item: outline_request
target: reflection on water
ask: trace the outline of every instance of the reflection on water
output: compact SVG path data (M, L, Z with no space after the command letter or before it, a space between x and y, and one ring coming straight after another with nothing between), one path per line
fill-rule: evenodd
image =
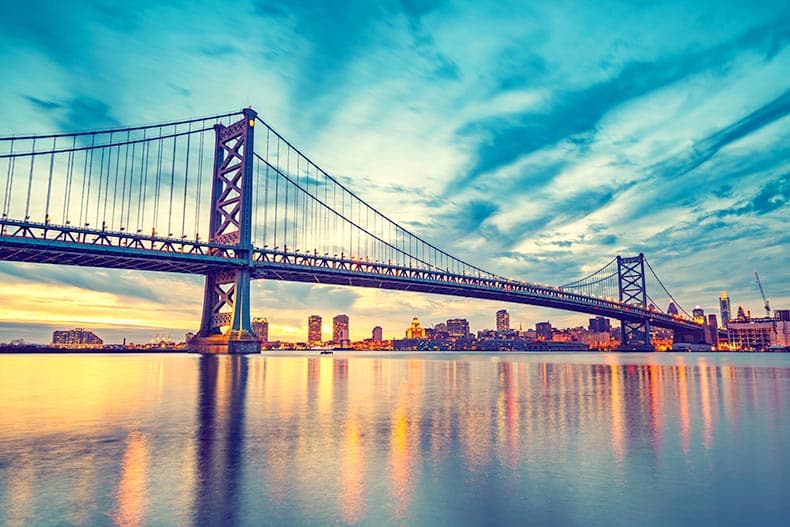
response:
M446 354L220 357L168 356L0 356L0 524L151 525L370 524L522 524L527 517L536 523L695 524L777 523L789 512L785 493L790 483L785 457L790 417L790 357L774 356Z

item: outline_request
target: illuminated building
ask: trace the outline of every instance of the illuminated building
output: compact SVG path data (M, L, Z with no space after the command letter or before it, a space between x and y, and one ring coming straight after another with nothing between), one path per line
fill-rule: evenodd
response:
M447 331L450 337L463 338L468 338L470 334L469 325L468 321L465 319L450 319L446 321L447 325Z
M731 320L727 329L729 344L731 349L749 351L764 351L771 347L785 347L790 346L790 314L785 309L775 312L775 318L753 318L749 317L745 320Z
M421 326L419 321L417 317L414 317L409 328L406 329L406 339L422 339L426 338L426 330Z
M252 329L256 336L264 342L268 342L268 320L264 317L255 317L251 323Z
M702 324L704 324L705 320L704 319L704 310L701 306L697 305L692 311L692 315L695 322Z
M337 344L349 343L349 317L345 314L341 314L333 317L333 342Z
M322 318L317 315L311 315L308 319L308 344L311 345L322 344Z
M54 331L52 343L58 345L103 345L103 340L96 335L93 331L82 328L76 328L72 330Z
M678 315L679 313L678 309L674 302L670 302L668 306L667 313L674 316Z
M375 342L382 342L383 340L383 332L382 327L379 326L375 326L372 331L372 341Z
M496 330L501 333L510 329L510 320L508 310L503 309L496 312Z
M538 340L551 341L553 336L552 327L549 321L545 322L540 322L536 323L536 335Z
M722 291L719 298L720 304L720 313L723 327L727 329L731 316L731 312L730 301L728 295L726 291Z

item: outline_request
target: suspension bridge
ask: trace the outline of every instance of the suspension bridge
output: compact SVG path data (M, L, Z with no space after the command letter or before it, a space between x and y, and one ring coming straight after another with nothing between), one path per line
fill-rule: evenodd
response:
M647 293L648 277L658 284L662 296L674 300L644 255L615 258L594 273L560 287L501 277L456 257L418 236L364 201L347 186L320 168L249 108L238 112L153 125L84 132L0 137L0 171L5 163L0 240L0 260L197 274L205 276L202 318L190 349L203 353L259 353L261 345L251 329L250 281L256 279L280 280L431 293L535 305L614 318L621 322L621 337L624 347L650 347L650 326L699 335L703 327L688 317L662 311Z

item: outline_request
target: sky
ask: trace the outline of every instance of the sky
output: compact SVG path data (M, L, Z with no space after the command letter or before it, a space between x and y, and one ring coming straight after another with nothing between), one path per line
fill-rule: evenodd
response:
M500 275L541 283L564 284L593 271L616 256L644 253L678 301L689 310L697 304L717 314L719 292L726 289L733 303L761 315L763 305L753 277L757 270L773 307L790 309L790 118L790 8L786 2L455 2L410 0L375 2L238 1L231 4L193 2L30 1L4 4L0 25L0 134L87 130L216 114L249 106L329 173L341 178L370 204L452 254ZM53 330L84 325L109 341L143 341L166 334L177 340L199 324L202 277L0 262L0 342L21 337L34 342L48 342ZM383 325L385 338L400 337L415 315L427 326L455 317L468 317L473 330L494 326L494 312L507 307L514 326L550 320L555 327L585 325L588 316L528 306L409 293L259 281L252 286L253 315L269 318L271 339L305 340L308 314L322 314L328 339L334 314L348 313L352 339L367 338L373 325Z

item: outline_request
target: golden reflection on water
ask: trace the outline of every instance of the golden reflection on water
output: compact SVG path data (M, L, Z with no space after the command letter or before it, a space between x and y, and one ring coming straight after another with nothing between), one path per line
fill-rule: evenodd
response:
M332 518L347 524L368 521L376 508L387 507L385 519L408 523L430 486L439 484L449 465L460 482L484 481L499 466L515 479L545 475L549 479L573 476L580 469L609 474L638 458L655 468L663 456L691 456L696 449L711 450L724 438L740 432L740 417L768 407L781 411L784 401L778 370L739 367L703 357L657 356L589 355L579 357L520 355L381 355L290 356L285 354L253 357L3 357L0 378L0 524L23 525L40 516L37 493L47 485L53 471L70 486L59 488L70 524L91 524L91 511L108 511L116 525L132 526L152 523L152 507L177 515L178 523L239 524L244 504L264 510L289 510L298 502L302 514L320 524ZM72 480L59 473L68 470Z
M117 509L114 518L116 524L122 527L136 527L144 524L144 519L147 507L147 472L148 444L145 436L138 432L132 432L128 437L125 451L122 462L122 472L117 491Z

